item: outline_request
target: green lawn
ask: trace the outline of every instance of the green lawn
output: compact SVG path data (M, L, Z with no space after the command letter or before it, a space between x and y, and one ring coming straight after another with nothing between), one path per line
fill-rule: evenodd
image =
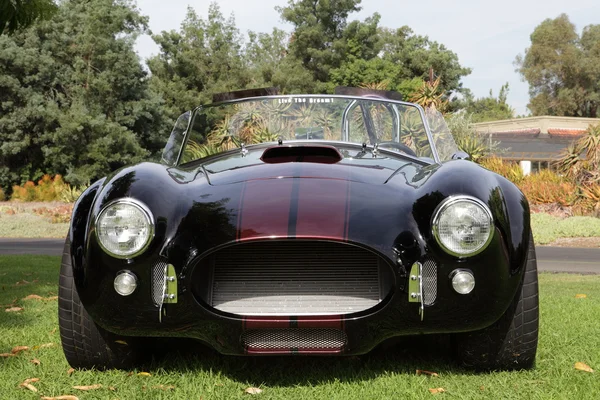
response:
M588 237L600 237L600 218L590 217L576 216L562 219L548 214L541 213L531 214L531 223L534 236L534 240L536 244L548 244L559 238Z
M171 354L131 374L127 371L76 371L70 375L66 374L69 368L62 354L57 326L57 301L51 298L57 294L58 257L36 256L0 256L0 353L6 353L16 346L27 346L31 348L13 357L0 358L0 399L38 399L42 396L76 395L81 399L222 399L255 397L261 399L422 399L438 398L459 399L596 399L600 398L600 276L541 274L541 335L536 369L532 371L477 374L459 367L453 363L443 342L417 341L417 345L427 347L427 352L418 352L414 343L405 341L384 347L365 356L348 358L257 358L224 357L197 346L182 344L184 354ZM33 384L38 393L18 387L26 378L40 378ZM574 367L575 362L583 362L599 371L594 373L578 371ZM416 376L417 368L437 372L439 377ZM72 386L101 384L102 388L85 392ZM264 391L257 395L244 394L244 388L259 387ZM21 312L4 312L8 306L24 307ZM429 388L445 388L446 393L430 394ZM44 300L23 300L30 294L42 296ZM139 371L150 372L150 376L138 376ZM575 298L576 294L585 294L586 298ZM35 358L40 361L39 366L32 363ZM36 348L50 342L52 346Z

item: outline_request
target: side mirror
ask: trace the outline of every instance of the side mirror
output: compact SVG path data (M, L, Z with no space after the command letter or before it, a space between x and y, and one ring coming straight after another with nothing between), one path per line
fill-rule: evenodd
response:
M161 159L161 163L170 166L175 166L178 160L179 156L192 114L191 111L187 111L187 112L178 117L178 118L163 151Z
M454 153L451 158L453 160L459 160L457 159L464 160L470 160L470 155L463 151L459 151L455 153Z

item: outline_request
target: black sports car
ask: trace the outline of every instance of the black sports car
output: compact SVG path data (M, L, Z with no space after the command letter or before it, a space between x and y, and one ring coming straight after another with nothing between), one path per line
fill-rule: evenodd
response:
M513 183L469 161L459 152L440 113L398 100L394 93L344 88L335 95L282 95L244 91L224 94L213 104L187 112L178 119L159 164L148 162L123 168L89 186L75 206L61 266L59 305L61 339L66 358L73 367L113 368L132 365L144 351L140 344L147 337L185 337L203 341L221 353L233 355L297 354L352 355L367 353L384 340L396 336L451 333L461 362L482 369L530 368L534 365L538 333L538 292L536 262L527 200Z

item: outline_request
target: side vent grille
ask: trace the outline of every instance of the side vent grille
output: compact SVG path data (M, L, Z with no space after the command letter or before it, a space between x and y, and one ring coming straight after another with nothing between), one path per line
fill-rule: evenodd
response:
M423 302L426 306L432 305L435 301L437 297L437 266L435 262L431 260L425 260L422 266Z
M152 297L154 304L158 306L162 305L164 297L166 283L165 278L167 266L166 262L161 260L157 262L153 268L152 275Z

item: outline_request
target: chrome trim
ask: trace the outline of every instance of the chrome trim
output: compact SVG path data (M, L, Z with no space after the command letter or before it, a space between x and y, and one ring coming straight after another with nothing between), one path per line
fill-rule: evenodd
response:
M451 196L447 198L438 205L435 210L431 222L433 236L438 244L446 253L459 258L467 258L479 254L489 246L494 234L494 225L493 216L488 206L482 201L474 197L466 195L458 195L454 196ZM449 206L458 202L462 202L463 201L469 202L478 206L483 209L489 220L490 228L490 233L485 243L478 249L473 252L465 254L457 253L447 248L442 242L439 236L439 229L438 227L439 219L443 211Z
M120 270L116 275L114 280L113 281L113 289L121 296L125 297L129 296L134 293L138 286L138 279L136 275L132 272L129 270ZM128 275L132 277L135 285L132 292L128 294L124 294L119 292L117 289L116 282L118 278L123 275Z
M473 273L470 269L458 268L451 272L449 276L450 282L451 285L453 289L457 294L466 295L472 293L476 285L476 281ZM472 289L467 293L461 293L457 291L454 287L452 282L453 282L454 277L460 273L465 273L470 275L473 279L474 285Z
M97 242L104 252L117 259L131 259L145 252L154 238L155 234L155 223L153 215L148 207L143 203L133 198L121 198L112 201L105 205L98 214L94 222L94 229ZM125 255L118 255L111 252L103 245L98 233L98 223L103 214L112 206L118 204L127 204L132 205L141 210L144 215L145 215L150 226L150 231L145 244L141 249L133 253Z

